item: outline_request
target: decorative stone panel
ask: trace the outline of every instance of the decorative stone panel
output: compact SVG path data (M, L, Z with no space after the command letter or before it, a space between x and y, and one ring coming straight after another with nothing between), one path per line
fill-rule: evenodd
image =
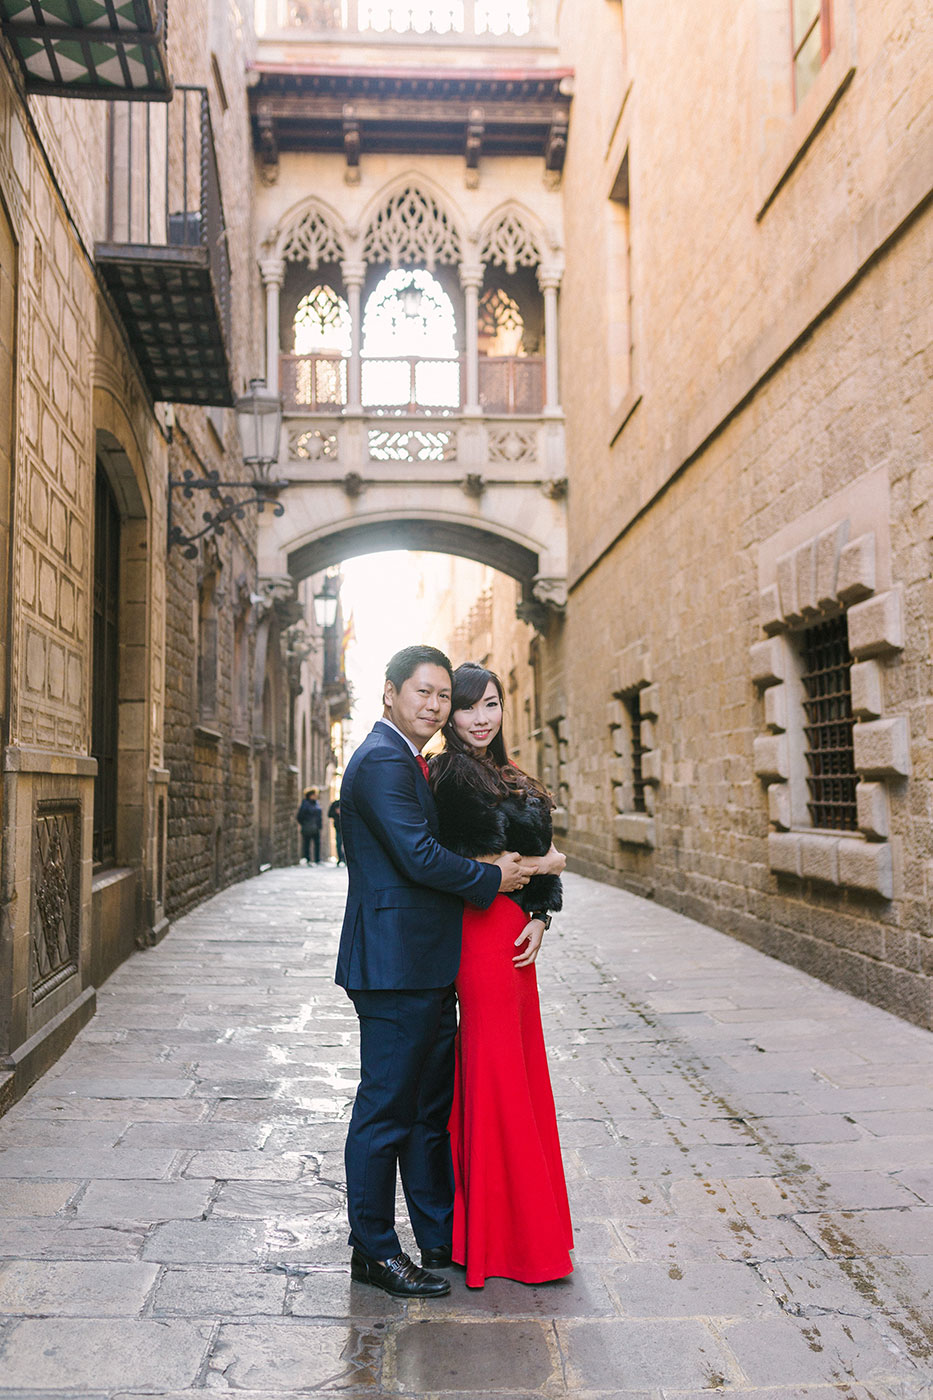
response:
M773 829L768 838L769 866L775 874L867 891L892 899L894 882L887 783L905 779L910 773L910 737L906 717L885 715L882 661L904 647L904 604L900 584L875 592L878 576L888 577L887 553L879 560L877 532L864 529L852 539L851 520L843 517L771 557L763 546L762 557L770 560L760 575L759 620L767 639L754 642L749 651L749 675L762 694L765 732L754 739L754 771L768 787L768 813ZM795 633L845 611L850 654L854 765L859 779L856 788L858 835L838 835L806 829L806 768L801 685Z
M613 676L614 694L606 710L612 745L616 757L610 761L609 776L613 807L613 832L619 843L654 848L656 840L654 815L657 787L661 781L662 772L657 730L659 707L659 686L652 681L651 656L643 639L622 650ZM635 765L632 702L637 695L640 750L640 764L644 810L636 810Z
M46 801L37 804L33 836L33 869L32 966L31 993L34 1006L78 972L81 896L81 826L79 801Z

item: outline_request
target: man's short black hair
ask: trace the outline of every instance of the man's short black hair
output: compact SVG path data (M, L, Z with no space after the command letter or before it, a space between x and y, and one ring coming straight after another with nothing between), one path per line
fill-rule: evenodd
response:
M445 669L453 683L453 673L451 663L447 656L437 648L424 644L405 647L392 656L386 666L385 679L393 684L397 692L406 680L410 678L418 667L423 664L431 664Z

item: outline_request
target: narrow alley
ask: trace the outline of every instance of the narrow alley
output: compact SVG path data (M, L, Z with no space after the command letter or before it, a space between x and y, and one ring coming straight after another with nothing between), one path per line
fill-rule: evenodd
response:
M349 1279L341 1152L356 1074L356 1029L350 1001L331 982L345 874L331 866L274 870L225 891L178 922L160 947L129 959L99 992L98 1014L56 1065L0 1122L0 1395L7 1397L188 1397L229 1392L254 1400L336 1391L347 1397L571 1396L692 1400L720 1393L747 1400L923 1400L933 1394L933 1037L657 904L580 877L567 877L567 903L538 964L576 1235L576 1271L567 1282L532 1288L498 1279L471 1293L455 1268L448 1298L408 1305Z

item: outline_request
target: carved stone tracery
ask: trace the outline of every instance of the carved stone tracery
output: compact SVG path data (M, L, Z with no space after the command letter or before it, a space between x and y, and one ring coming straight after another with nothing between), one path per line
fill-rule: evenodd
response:
M338 262L346 255L341 235L324 212L313 206L290 228L280 248L279 256L288 261L305 262L311 271L316 271L320 265Z
M495 266L504 266L508 273L514 273L519 266L531 267L538 266L542 262L543 252L540 242L530 230L518 211L508 208L486 232L481 245L480 254L482 261Z
M438 263L457 264L461 258L461 244L459 234L435 200L411 184L392 197L373 218L365 234L362 253L365 261L371 263L388 263L394 268L404 264L422 264L432 273Z

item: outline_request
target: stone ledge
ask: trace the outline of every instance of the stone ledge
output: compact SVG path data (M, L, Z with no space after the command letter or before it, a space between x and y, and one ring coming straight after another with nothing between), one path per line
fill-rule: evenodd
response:
M849 543L841 552L837 580L837 596L843 604L855 603L874 592L876 585L876 554L874 533L866 533Z
M756 686L762 689L780 683L786 679L786 651L782 638L774 637L767 640L754 643L749 650L751 679Z
M563 833L567 831L569 826L569 820L567 808L557 807L552 811L552 827L554 831Z
M626 812L615 817L613 821L613 829L617 840L623 843L653 848L656 844L655 822L653 818L647 815Z
M903 649L905 642L903 598L903 586L897 585L891 589L850 607L847 613L849 647L852 655L860 660Z
M850 673L852 713L855 718L861 720L872 720L880 718L883 711L882 677L881 669L875 660L853 662Z
M891 847L887 842L877 842L810 832L771 832L768 837L769 866L773 873L878 894L889 900L893 898L893 859Z
M875 840L883 840L888 837L890 825L888 792L884 784L879 782L859 782L856 787L856 798L859 828L867 838Z
M645 783L655 785L660 784L662 775L661 752L658 748L642 753L642 776Z
M215 747L219 745L223 737L220 731L201 724L195 724L193 728L194 739L196 744Z
M97 774L97 760L91 757L52 750L15 745L11 745L4 750L2 760L3 772L35 773L71 777L94 778Z
M787 739L785 735L763 735L755 738L753 743L754 761L754 770L757 776L767 783L787 781L789 775L789 759Z
M909 776L911 771L909 727L905 716L897 716L892 718L856 723L853 728L854 766L864 778L892 778Z

